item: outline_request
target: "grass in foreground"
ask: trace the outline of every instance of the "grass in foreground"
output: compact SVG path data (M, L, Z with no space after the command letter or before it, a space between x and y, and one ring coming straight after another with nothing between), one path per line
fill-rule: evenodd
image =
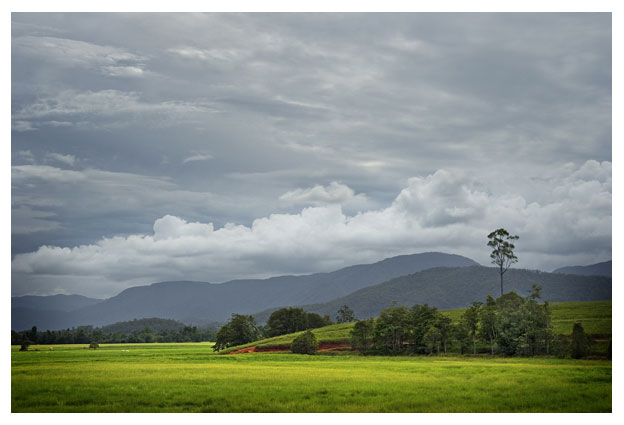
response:
M40 351L19 352L12 347L12 412L611 412L611 362L546 359L431 357L308 356L288 354L254 354L223 356L213 354L209 344L170 344L104 345L97 351L72 346L38 347Z

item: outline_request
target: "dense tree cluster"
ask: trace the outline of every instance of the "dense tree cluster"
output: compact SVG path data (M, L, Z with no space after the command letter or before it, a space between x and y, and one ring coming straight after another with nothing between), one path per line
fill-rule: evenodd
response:
M272 313L267 322L264 333L267 337L277 336L325 326L333 324L329 316L322 317L316 313L307 312L300 308L291 307L287 307L276 310Z
M379 318L356 322L352 334L352 347L361 352L383 354L429 354L447 352L450 345L462 353L477 353L478 344L487 343L491 354L530 356L549 353L553 338L550 322L550 312L548 303L539 303L540 288L534 285L532 294L524 298L511 291L496 299L488 297L485 303L475 302L465 311L457 323L452 323L450 319L435 308L427 305L415 305L410 309L403 306L392 306L382 311Z
M128 321L118 322L113 324L102 326L101 329L104 333L129 333L141 331L146 328L148 328L154 333L167 330L178 330L184 327L186 324L170 319L154 318L148 318L136 319ZM217 328L217 325L208 326L208 327Z
M27 340L29 344L88 344L92 342L103 343L139 343L162 342L188 342L215 341L216 328L198 328L194 326L183 326L178 329L166 329L158 331L153 331L148 327L128 333L119 331L113 333L107 332L102 328L94 328L90 326L55 331L38 332L36 327L26 331L19 332L11 331L11 345L20 345Z
M347 323L355 321L355 316L354 312L351 308L346 305L342 305L338 311L338 313L336 317L336 322L339 323Z
M245 344L259 339L260 333L252 316L248 315L232 314L231 319L224 325L220 328L216 335L216 342L213 348L215 352L233 346Z
M272 313L267 322L266 326L262 327L257 326L252 316L248 316L233 314L229 322L222 326L217 333L216 338L215 351L219 351L226 348L238 345L249 343L264 337L271 337L288 334L305 330L323 327L332 324L331 319L327 315L323 317L316 313L307 312L300 308L291 307L287 307L276 310Z

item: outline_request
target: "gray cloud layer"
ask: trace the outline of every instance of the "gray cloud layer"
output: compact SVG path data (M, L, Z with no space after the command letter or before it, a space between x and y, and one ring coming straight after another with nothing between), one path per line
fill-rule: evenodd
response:
M103 279L107 281L105 293L113 289L120 290L132 284L163 279L223 280L290 272L296 273L329 270L360 262L373 261L381 256L401 254L418 246L425 249L458 252L487 263L485 236L492 225L502 221L523 236L517 246L525 265L537 260L543 264L557 265L563 255L569 261L584 261L590 251L596 261L610 254L611 221L609 216L595 216L595 211L611 209L611 163L589 161L579 168L559 170L558 176L550 182L551 196L547 204L528 201L520 196L495 196L480 190L472 179L444 170L422 178L412 178L389 207L348 216L344 214L339 204L303 208L298 214L274 214L254 220L250 226L229 223L218 229L212 223L190 222L176 216L166 215L154 221L152 233L100 239L97 243L70 248L45 246L32 253L18 254L13 261L13 275L28 277L34 284L42 286L61 279L69 286L72 277L80 276L83 280L74 290L85 289L85 282ZM67 180L100 178L99 172L83 175L68 175ZM45 169L45 175L62 178L63 171ZM176 192L169 191L167 198L171 201ZM140 187L148 187L150 182L141 182ZM584 240L585 246L578 246L578 240ZM102 290L95 286L88 291Z
M546 269L603 260L611 257L611 16L606 14L12 14L12 140L13 294L66 292L109 295L129 285L176 277L218 281L236 277L320 271L397 254L435 249L461 253L488 264L482 236L498 225L520 235L521 266Z

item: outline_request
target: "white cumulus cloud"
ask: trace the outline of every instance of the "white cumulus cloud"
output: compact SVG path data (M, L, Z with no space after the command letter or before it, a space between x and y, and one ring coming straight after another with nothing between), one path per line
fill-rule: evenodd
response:
M189 279L218 282L236 278L263 277L287 273L304 273L334 269L351 264L374 261L393 255L429 251L441 251L466 255L486 265L489 263L485 237L493 228L504 227L521 237L517 244L518 266L544 269L561 264L562 257L570 260L595 255L596 262L611 254L611 220L610 163L589 162L550 182L552 197L547 203L540 203L515 195L494 196L476 188L473 180L452 171L440 170L429 176L412 178L388 207L347 216L337 203L308 207L295 214L273 214L255 220L248 226L230 223L216 229L212 223L191 222L169 214L154 221L153 233L103 238L94 244L72 247L43 246L34 252L16 255L12 263L13 274L43 285L51 277L69 277L68 282L82 275L83 282L107 280L109 296L130 285L173 279ZM335 200L348 198L351 193L339 184L321 190L304 192L313 199ZM74 287L69 292L88 293L90 288Z

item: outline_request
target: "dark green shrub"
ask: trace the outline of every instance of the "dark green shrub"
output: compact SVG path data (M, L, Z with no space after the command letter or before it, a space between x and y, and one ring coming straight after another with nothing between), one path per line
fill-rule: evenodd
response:
M89 348L90 349L97 349L99 348L99 344L96 342L94 341L90 343Z
M593 342L590 336L585 333L583 328L580 322L574 324L572 333L571 338L571 354L572 358L579 359L585 357L589 354Z
M315 354L317 349L319 345L317 340L314 334L309 330L308 330L294 339L291 345L291 352L299 354Z
M28 351L28 347L31 345L31 341L27 340L23 340L25 341L22 341L21 346L19 351Z

